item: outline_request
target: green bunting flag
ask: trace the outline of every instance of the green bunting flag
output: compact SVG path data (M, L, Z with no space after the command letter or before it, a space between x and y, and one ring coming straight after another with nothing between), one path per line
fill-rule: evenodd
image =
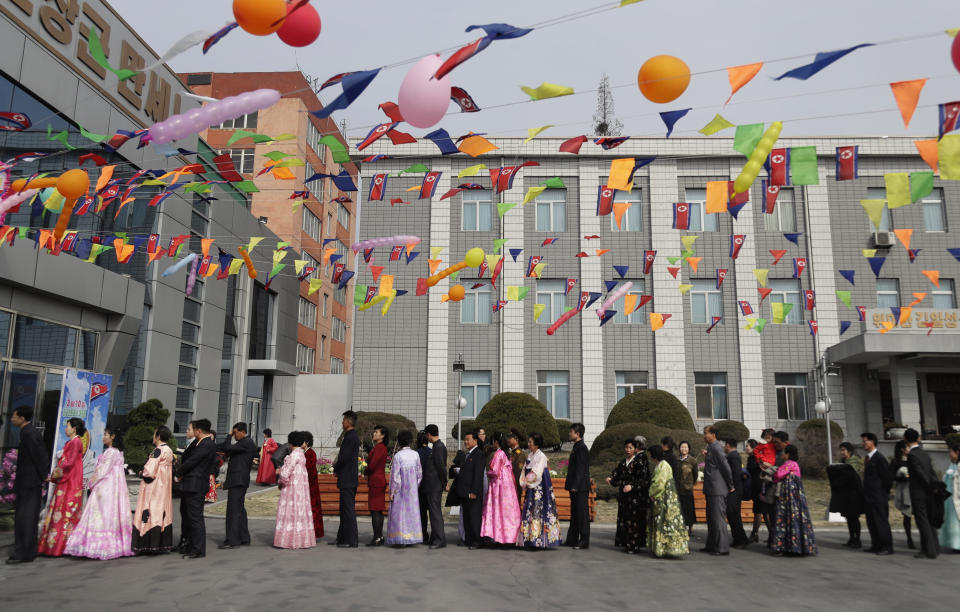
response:
M261 143L270 142L274 139L269 136L245 130L236 130L228 140L226 146L229 147L238 141L248 137L252 138L254 143Z
M851 300L851 291L847 290L837 290L836 295L847 307L852 309Z
M109 63L104 52L101 42L95 30L91 28L88 32L87 36L88 40L88 50L89 54L97 64L116 75L120 81L128 79L136 75L136 71L125 69L115 69Z
M366 297L368 286L361 284L355 284L354 301L354 306L362 306Z
M565 189L565 185L559 177L554 177L547 180L543 185L548 188L559 189Z
M819 180L817 164L817 155L815 146L808 146L804 147L793 147L790 151L791 177L793 184L798 185L812 185L819 184Z
M320 144L324 144L331 150L334 163L346 163L351 161L351 159L347 148L336 136L329 134L322 137L319 141Z
M748 157L756 147L763 135L764 129L764 123L759 124L737 125L733 147L736 151Z
M510 210L515 207L516 207L516 203L497 203L497 209L499 217L501 218Z
M762 333L762 332L764 328L767 323L767 319L763 318L759 318L756 323L757 324L753 327L757 332L758 333Z
M916 202L930 194L933 190L934 178L932 171L910 173L910 192L911 202Z
M509 239L496 239L493 241L494 247L493 252L496 253L500 252L503 246Z

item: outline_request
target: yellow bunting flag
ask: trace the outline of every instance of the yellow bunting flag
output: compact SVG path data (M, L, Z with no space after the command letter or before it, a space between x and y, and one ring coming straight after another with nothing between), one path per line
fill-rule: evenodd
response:
M706 185L706 213L710 214L726 212L729 198L729 181L708 181Z
M720 131L734 127L734 124L725 119L721 115L717 114L709 123L699 130L700 133L706 136L710 136Z
M649 315L651 330L655 332L664 326L664 319L663 314L659 313L655 313L651 312Z
M533 139L537 136L537 135L550 128L554 127L554 125L546 125L540 127L532 128L528 128L528 138L524 140L524 145Z
M263 237L251 237L248 243L246 250L248 254L252 253L253 249L265 238Z
M910 245L913 229L894 229L893 231L897 238L903 245L906 250L909 251Z
M502 258L502 255L487 254L486 259L489 270L494 270L499 262Z
M754 329L753 328L757 321L757 317L750 317L745 319L746 323L743 329L748 330Z
M909 307L912 307L924 300L927 295L927 292L913 292L914 301L909 304Z
M381 309L381 316L386 316L395 299L397 294L397 290L393 290L384 300ZM383 297L382 295L377 297Z
M618 229L622 229L622 221L624 213L631 207L632 203L628 202L614 202L613 205L613 210L616 224Z
M908 81L889 83L904 122L905 128L908 127L918 102L921 91L928 79L925 78Z
M861 251L862 255L864 258L868 258L876 256L877 250L878 249L862 249Z
M534 186L529 188L520 206L522 206L529 202L533 200L546 190L546 186Z
M878 199L871 199L867 200L860 200L861 206L863 207L875 229L878 229L882 221L883 211L886 201Z
M556 97L575 94L573 88L545 82L536 88L532 88L521 86L521 90L529 96L534 101Z
M767 280L769 269L753 269L753 273L757 281L762 287L766 287Z
M49 195L44 202L44 208L49 211L54 212L61 212L66 198L55 189L50 189Z
M542 262L535 265L533 271L534 275L539 279L542 275L542 273L546 265L549 265L545 262Z
M303 203L304 200L300 199L297 199L292 202L292 212L297 212L299 208Z
M519 301L519 292L520 286L507 286L507 301Z
M693 286L692 284L680 284L678 287L682 296L691 290Z
M629 316L636 310L636 306L638 301L638 296L635 294L628 294L624 296L624 316Z
M472 176L475 176L480 173L481 170L488 169L484 164L475 164L477 165L470 166L460 171L457 176L460 178Z
M228 270L228 275L233 275L238 273L245 262L240 258L234 258L230 263Z
M446 248L444 247L437 247L435 246L430 248L430 252L431 256L432 259L436 259L438 258L440 253Z
M544 311L547 304L536 303L533 307L534 317L534 321L537 321Z
M489 141L481 136L473 135L464 139L459 145L459 150L464 153L472 157L477 157L498 148Z
M637 161L633 158L612 159L611 163L606 186L612 189L630 192L633 186L633 176Z
M324 279L316 279L310 278L309 283L308 296L316 292L321 288Z
M693 243L697 240L698 236L689 236L681 236L680 239L685 251L693 252Z
M774 302L770 304L771 306L773 316L772 321L775 324L782 324L794 306L792 303Z
M698 270L698 265L702 258L703 257L686 257L685 261L690 267L693 273L696 274Z
M886 190L886 198L889 209L895 209L907 205L911 203L909 180L909 173L889 173L884 175L885 186Z
M308 262L308 260L294 260L295 272L299 277L303 269Z
M942 137L938 144L938 149L939 167L941 179L946 180L960 180L960 134L947 134Z
M939 274L940 274L938 270L922 270L921 273L928 278L932 284L939 288L940 287L939 278Z

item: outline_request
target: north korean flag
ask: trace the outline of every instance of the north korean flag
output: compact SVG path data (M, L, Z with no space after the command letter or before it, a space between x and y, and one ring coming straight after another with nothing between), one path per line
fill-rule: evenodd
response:
M584 309L590 298L590 292L585 291L581 291L580 299L578 303L577 310L581 311Z
M673 220L673 229L685 230L689 230L689 221L690 215L689 211L690 207L688 203L674 203Z
M769 184L779 186L790 185L790 148L778 148L771 151L766 164L769 176Z
M542 242L541 247L546 246L554 244L554 243L559 239L554 237L552 238L547 238Z
M312 266L305 266L298 277L298 281L302 281L304 280L316 271L316 267Z
M476 104L472 98L464 89L457 87L451 87L451 99L460 107L461 112L468 113L477 112L481 110Z
M722 319L722 316L713 316L711 325L707 328L706 333L710 334L712 330L719 324Z
M124 130L118 130L116 134L106 141L100 144L103 148L111 152L115 152L130 139L136 137L137 133Z
M76 232L72 232L65 235L60 245L60 249L64 252L69 253L72 251L76 244L78 239L78 235Z
M646 250L644 257L644 265L643 272L646 276L646 274L650 274L656 255L656 250Z
M171 238L170 242L167 249L167 252L170 257L176 257L177 252L179 248L186 240L191 237L188 235L180 235Z
M424 178L421 186L419 199L429 199L433 197L435 193L439 179L442 173L438 171L428 172Z
M836 181L853 180L859 178L858 173L858 145L839 147L836 148Z
M493 271L491 278L491 285L496 288L495 284L498 277L502 271L504 263L504 259L502 256L498 261Z
M80 206L75 210L74 215L77 216L81 216L87 213L90 209L95 200L95 196L89 196L82 199ZM19 204L16 209L13 209L9 212L17 212L17 209L19 209Z
M807 261L806 258L794 258L794 273L793 278L800 278L805 269L807 265Z
M601 146L603 150L608 150L619 146L629 139L629 137L601 137L603 138L594 139L595 144Z
M729 254L730 258L736 260L738 256L747 235L730 235L730 242L731 240Z
M347 264L341 263L337 263L334 265L334 269L332 277L331 282L335 284L339 283Z
M858 312L860 322L861 321L865 321L866 309L864 306L859 306L859 304L856 308Z
M376 295L378 288L375 286L371 286L367 288L367 291L364 299L364 303L369 303L372 298Z
M516 172L520 168L517 166L509 166L505 167L502 167L498 169L495 185L496 194L508 190L512 187L513 178Z
M781 187L777 185L768 184L765 178L762 182L762 187L764 194L764 212L767 214L773 214L779 193L780 193Z
M507 304L507 300L498 300L494 305L493 303L492 308L493 312L497 312L501 310Z
M736 219L739 212L749 200L750 194L749 189L741 193L737 194L735 192L734 181L728 181L728 210L734 217Z
M370 263L372 254L374 250L374 248L367 248L363 250L363 255L365 263Z
M392 247L390 258L390 261L399 261L401 255L405 247L401 245Z
M815 290L804 290L805 306L805 310L813 310L815 306Z
M93 383L90 388L89 402L97 398L107 394L110 390L110 386L106 384L102 383Z
M212 255L203 256L197 272L201 277L205 276L208 271L212 260Z
M381 174L377 174L372 178L370 188L368 195L368 201L382 201L386 187L388 178L388 174L385 173Z
M717 269L716 286L717 289L720 289L727 274L727 269Z
M566 283L564 295L566 296L573 287L577 284L578 280L574 278L566 278Z
M484 260L481 264L479 268L478 278L482 278L484 275L488 270L488 264L486 260Z
M615 196L616 190L610 188L605 186L600 186L598 190L597 213L598 216L606 216L612 213L613 200Z
M485 36L462 47L445 60L432 77L436 79L441 79L457 66L474 56L486 48L492 42L491 38Z
M744 300L738 302L740 308L743 316L747 316L753 314L752 308L749 302Z
M357 150L361 151L383 136L398 125L398 122L391 122L378 125L371 130L363 140L363 141L356 146Z
M542 261L543 257L539 255L535 255L528 258L528 267L526 276L529 277L533 276L534 268Z
M808 323L810 330L810 334L814 336L816 336L818 331L818 324L816 320L809 320Z
M167 190L153 196L148 204L149 207L155 207L159 205L172 195L174 194L174 190Z
M945 103L939 105L939 138L942 138L945 134L957 129L960 125L960 101Z
M159 234L150 234L147 241L146 251L149 255L155 253L159 245L160 238Z
M0 131L8 131L17 132L22 131L31 127L32 123L30 119L25 113L19 112L0 112L0 122L5 122L0 124Z

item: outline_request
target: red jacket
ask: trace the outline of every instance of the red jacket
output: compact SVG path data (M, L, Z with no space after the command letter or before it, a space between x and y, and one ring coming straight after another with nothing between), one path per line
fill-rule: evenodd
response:
M384 444L378 443L373 448L368 457L367 466L363 473L368 479L368 486L371 488L386 488L385 468L387 456L387 451Z

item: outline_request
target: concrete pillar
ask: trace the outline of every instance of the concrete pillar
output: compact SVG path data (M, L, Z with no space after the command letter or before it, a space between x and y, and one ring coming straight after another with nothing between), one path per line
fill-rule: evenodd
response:
M584 440L589 446L605 426L604 413L604 361L602 332L599 319L595 316L580 316L582 373L582 420L586 429ZM596 213L596 196L599 187L601 170L598 163L585 161L580 163L579 186L579 202L580 250L587 251L594 247L583 236L601 234L601 220L608 221L607 217L598 217ZM580 259L580 286L584 288L601 287L603 283L601 264L601 258L597 257Z
M528 308L526 304L536 302L536 285L526 283L526 254L514 262L509 252L509 248L524 248L524 227L525 211L519 207L511 213L503 216L503 238L508 240L501 249L504 265L499 281L503 288L502 294L506 300L506 286L527 286L531 288L525 301L508 303L500 312L498 316L504 329L503 334L501 362L503 364L500 384L502 392L531 392L525 386L525 326L527 325L526 312L532 312L532 306ZM503 201L519 203L524 199L524 181L514 180L514 187L503 193ZM536 394L535 387L532 392Z
M894 419L905 426L920 429L920 405L916 379L916 370L913 366L894 356L889 358L889 364L894 410Z
M448 386L451 375L451 368L448 357L448 319L449 307L441 301L441 297L449 290L449 278L444 278L428 294L428 328L431 332L427 338L427 381L426 404L426 423L435 423L443 436L449 430L447 426L448 400ZM434 198L431 203L429 247L444 247L447 263L455 254L449 253L450 241L450 205L451 199L441 200ZM435 164L432 169L443 172L438 182L436 193L442 194L449 190L451 182L449 164ZM459 397L459 389L457 389L454 398Z

